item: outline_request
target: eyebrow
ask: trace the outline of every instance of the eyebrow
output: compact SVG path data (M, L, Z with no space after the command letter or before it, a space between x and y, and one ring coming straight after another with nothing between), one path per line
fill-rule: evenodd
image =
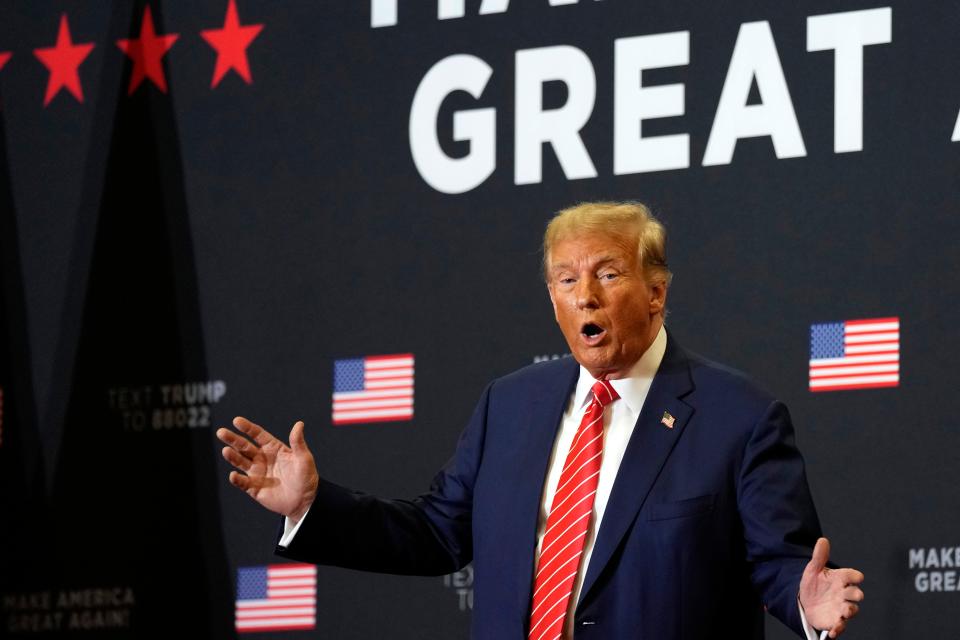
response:
M616 262L620 259L616 256L603 256L594 263L597 268L613 262ZM555 272L566 269L572 268L572 263L559 263L551 265L550 270L551 272Z

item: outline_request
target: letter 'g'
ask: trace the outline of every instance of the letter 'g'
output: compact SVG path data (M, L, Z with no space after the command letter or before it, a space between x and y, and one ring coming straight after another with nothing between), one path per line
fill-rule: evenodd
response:
M423 179L437 191L450 194L464 193L476 187L486 180L495 170L496 108L485 108L454 112L453 119L453 140L470 142L470 152L462 158L451 158L443 151L438 138L436 125L442 103L454 91L466 91L476 99L480 97L493 71L485 61L473 55L455 54L438 61L423 78L413 98L409 123L409 137L412 156L416 167Z

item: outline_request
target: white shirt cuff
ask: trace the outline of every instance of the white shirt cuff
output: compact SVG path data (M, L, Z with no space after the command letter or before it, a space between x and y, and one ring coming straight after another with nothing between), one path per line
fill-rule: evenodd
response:
M309 512L310 508L308 508L299 521L294 524L289 517L284 517L284 532L279 541L278 546L283 547L287 547L292 541L304 520ZM802 615L802 608L801 610L801 617Z

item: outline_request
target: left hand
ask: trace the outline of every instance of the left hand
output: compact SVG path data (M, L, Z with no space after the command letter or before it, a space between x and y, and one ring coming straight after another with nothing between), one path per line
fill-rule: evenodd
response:
M812 557L805 569L800 582L799 597L807 622L815 628L821 630L828 630L830 638L837 638L845 629L848 621L857 614L864 595L859 586L865 578L860 571L851 568L833 569L826 567L830 551L829 541L825 538L819 538L813 551Z

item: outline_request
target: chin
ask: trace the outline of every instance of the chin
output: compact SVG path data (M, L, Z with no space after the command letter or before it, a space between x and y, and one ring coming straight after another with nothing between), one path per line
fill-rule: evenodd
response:
M592 373L602 373L612 370L609 362L602 360L591 358L585 359L579 360L577 361ZM599 377L595 375L594 377Z

